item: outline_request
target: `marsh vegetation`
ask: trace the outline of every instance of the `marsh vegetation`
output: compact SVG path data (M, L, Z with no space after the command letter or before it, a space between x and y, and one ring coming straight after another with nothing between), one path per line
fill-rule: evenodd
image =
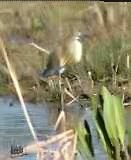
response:
M68 66L65 75L68 79L74 92L75 93L91 95L103 84L109 87L113 93L124 94L130 98L130 92L131 84L130 80L131 74L130 64L131 60L130 55L130 9L131 5L128 3L107 3L109 4L90 2L36 2L28 2L30 3L22 2L1 2L0 5L1 10L0 15L0 32L8 51L8 55L16 71L20 83L22 87L22 91L26 100L35 101L41 101L42 99L55 100L59 99L59 96L57 84L54 84L54 90L50 88L50 87L47 83L40 80L38 75L46 66L48 58L47 54L33 47L28 43L33 42L50 51L66 37L72 35L72 33L79 30L88 33L90 37L84 44L84 52L82 61L78 65ZM5 63L2 56L0 56L0 94L15 94L13 86L7 71ZM64 77L62 81L66 81Z
M126 138L126 128L124 120L124 109L123 102L130 106L131 98L131 57L130 48L131 34L130 9L131 5L127 2L123 3L107 3L109 4L94 2L50 2L0 2L0 37L1 35L0 44L1 48L0 57L0 95L17 95L22 105L24 114L26 110L26 106L24 106L24 101L41 102L46 100L49 101L60 101L63 94L59 88L59 81L55 80L50 81L41 79L40 73L46 66L48 58L48 55L32 45L37 44L48 51L52 51L55 46L62 43L65 37L71 36L73 32L80 31L85 32L89 34L89 39L84 42L83 57L80 63L76 65L68 66L66 71L62 78L62 83L64 84L63 91L67 94L64 94L64 101L61 103L72 102L72 99L77 100L77 102L81 103L79 100L84 97L90 98L90 103L94 117L94 121L96 125L96 129L100 138L106 153L109 159L119 160L128 158ZM92 142L92 135L90 131L90 126L86 120L85 122L85 126L80 125L73 127L68 131L62 130L59 136L64 135L59 143L62 143L62 149L65 149L63 153L60 152L60 157L66 155L63 159L69 159L69 151L67 151L68 138L71 140L70 145L72 152L72 158L73 160L76 147L85 160L89 156L91 160L95 157ZM39 144L39 155L44 144L45 146L51 143L50 140L57 141L57 135L50 139ZM25 114L30 130L33 128L27 115ZM37 136L35 135L35 131L31 131L35 141L37 141ZM76 144L76 132L78 139L78 147ZM65 124L64 113L62 119L59 123L64 120ZM19 85L20 83L22 95L20 91ZM72 134L67 135L69 131ZM23 101L22 94L24 98ZM102 91L100 92L101 87Z

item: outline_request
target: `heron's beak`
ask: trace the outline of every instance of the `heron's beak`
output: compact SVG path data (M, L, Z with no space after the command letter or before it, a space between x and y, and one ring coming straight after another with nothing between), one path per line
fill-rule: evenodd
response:
M84 38L89 38L91 36L89 34L85 33L83 33L82 36Z

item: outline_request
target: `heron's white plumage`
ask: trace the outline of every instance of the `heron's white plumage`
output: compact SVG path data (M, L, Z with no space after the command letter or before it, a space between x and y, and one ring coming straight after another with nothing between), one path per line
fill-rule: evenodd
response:
M78 39L76 38L78 37L73 37L73 40L70 42L69 47L69 53L71 56L74 62L76 63L80 62L82 55L82 44L80 40Z

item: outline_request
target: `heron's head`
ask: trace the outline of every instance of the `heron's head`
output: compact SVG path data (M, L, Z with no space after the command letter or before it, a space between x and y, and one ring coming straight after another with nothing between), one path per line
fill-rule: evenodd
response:
M81 42L90 36L86 33L78 32L77 31L74 35L74 38L79 41Z

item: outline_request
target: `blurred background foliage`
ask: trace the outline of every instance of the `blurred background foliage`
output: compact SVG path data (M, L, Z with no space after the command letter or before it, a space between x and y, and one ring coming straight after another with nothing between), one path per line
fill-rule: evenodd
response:
M67 72L68 73L79 76L86 92L90 91L90 79L94 81L97 86L102 83L112 86L112 84L116 86L118 91L123 92L123 86L126 94L130 95L131 81L130 83L131 73L131 66L130 68L131 60L130 44L131 38L131 20L130 22L131 14L131 4L126 2L116 3L93 2L83 1L57 1L19 2L8 2L0 2L0 34L3 38L7 48L10 60L15 68L19 79L23 85L23 92L28 95L27 89L38 84L42 87L38 79L38 74L47 64L48 55L27 44L32 41L46 49L51 50L58 44L63 41L66 36L71 36L76 31L80 31L88 33L91 37L86 41L84 43L84 51L83 58L80 64L68 67ZM10 78L7 73L2 55L0 57L0 81L1 85L6 84L10 84ZM43 91L39 91L39 95L44 94ZM8 89L12 91L12 86ZM89 76L89 71L91 74L91 78ZM74 81L73 85L76 86Z

